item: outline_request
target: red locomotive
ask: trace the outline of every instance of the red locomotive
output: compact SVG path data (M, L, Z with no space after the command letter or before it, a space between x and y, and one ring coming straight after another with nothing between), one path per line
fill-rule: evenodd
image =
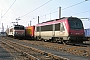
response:
M7 36L18 38L24 38L25 36L25 27L22 25L16 25L12 26L6 30L6 32Z
M29 32L25 34L28 35L28 36L36 38L37 40L41 40L55 42L67 43L74 42L78 42L82 43L82 42L87 40L85 37L84 29L82 21L78 18L76 17L64 17L64 18L52 20L37 24L38 25L32 26L26 27L26 31ZM34 27L32 28L30 27ZM35 27L35 30L34 28Z

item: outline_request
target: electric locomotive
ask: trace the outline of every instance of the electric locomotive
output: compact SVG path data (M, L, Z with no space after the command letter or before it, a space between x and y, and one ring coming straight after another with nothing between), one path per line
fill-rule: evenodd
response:
M17 38L21 38L25 37L25 27L22 25L16 25L12 26L6 30L7 37L8 36Z
M85 37L84 29L82 21L78 18L76 17L64 17L64 18L52 20L40 23L36 25L35 26L35 32L33 33L35 33L34 37L38 40L41 40L54 42L67 43L77 42L84 43L82 42L87 40Z

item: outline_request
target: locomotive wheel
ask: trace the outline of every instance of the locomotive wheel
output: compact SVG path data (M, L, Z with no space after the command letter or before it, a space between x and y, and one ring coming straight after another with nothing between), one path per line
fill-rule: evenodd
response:
M65 40L65 44L69 44L69 41L67 40Z
M65 45L70 43L69 42L68 40L67 40L61 40L61 43Z
M46 38L44 41L45 42L47 42Z

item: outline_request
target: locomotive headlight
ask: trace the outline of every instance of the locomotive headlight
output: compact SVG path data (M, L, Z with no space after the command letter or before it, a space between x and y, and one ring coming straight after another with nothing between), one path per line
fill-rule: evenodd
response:
M74 34L71 32L69 32L69 34Z
M71 32L70 34L72 34Z
M83 34L83 33L82 32L82 34Z
M22 34L23 34L23 33L22 32Z

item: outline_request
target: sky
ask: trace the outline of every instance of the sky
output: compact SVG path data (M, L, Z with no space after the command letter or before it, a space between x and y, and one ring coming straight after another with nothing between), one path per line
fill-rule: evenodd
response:
M40 23L43 22L50 20L57 19L59 18L59 7L61 7L61 17L69 17L71 16L81 18L89 18L89 19L81 19L83 23L85 29L90 28L90 5L90 0L84 1L86 0L0 0L0 32L2 27L2 22L4 26L4 31L7 27L7 26L9 27L15 23L11 23L14 22L16 22L17 17L18 18L21 20L18 20L18 24L26 26L30 25L30 21L31 21L31 25L36 25L38 22L38 15L40 18L39 17Z

